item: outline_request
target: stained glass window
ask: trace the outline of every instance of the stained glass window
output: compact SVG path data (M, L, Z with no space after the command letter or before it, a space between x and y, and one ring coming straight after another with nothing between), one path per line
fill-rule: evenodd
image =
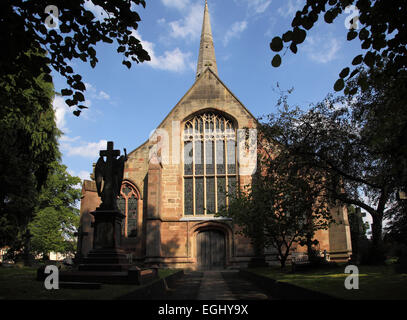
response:
M184 211L185 215L193 215L193 178L185 178L184 183L184 188L185 192L184 193Z
M235 174L236 172L236 163L235 152L236 154L235 141L233 140L228 140L227 143L227 154L228 172L230 174Z
M138 229L138 193L128 182L124 182L122 186L120 195L117 200L117 206L119 210L125 217L122 222L122 235L126 237L136 237Z
M195 174L198 175L203 175L204 173L204 160L203 155L204 157L203 146L203 141L198 141L195 141Z
M186 141L184 144L184 174L187 175L192 175L193 173L193 146L191 141Z
M117 200L117 206L120 212L124 215L126 215L126 200L121 194L120 196ZM124 237L125 231L125 223L122 223L122 230L121 232Z
M138 199L132 194L128 201L127 223L127 236L130 237L136 237L137 235L137 211Z
M204 214L204 179L202 178L198 178L196 179L195 180L195 197L196 201L195 206L195 213L196 215L200 215Z
M222 207L227 206L226 195L227 192L235 192L238 172L236 161L236 134L233 122L222 115L210 112L206 112L195 116L185 123L183 139L184 141L184 215L191 215L214 214Z
M207 177L206 180L206 213L208 214L212 214L216 212L215 203L215 178L213 177Z
M233 176L229 177L228 182L228 195L232 195L232 196L236 193L237 189L235 188L237 188L236 181L236 177L231 177Z
M213 140L209 140L207 141L206 142L206 151L205 149L206 155L206 173L209 174L214 174L214 165L215 161L214 156L214 142Z
M216 157L217 173L220 174L224 174L225 172L225 157L224 144L224 140L217 140L216 143Z
M220 177L217 179L218 181L217 197L218 201L218 209L220 209L225 206L226 206L226 178L224 177Z

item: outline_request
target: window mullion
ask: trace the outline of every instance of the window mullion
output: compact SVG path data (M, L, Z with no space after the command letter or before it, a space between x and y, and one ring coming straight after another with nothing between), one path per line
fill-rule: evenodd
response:
M193 189L192 193L193 207L193 215L195 216L196 211L195 198L195 189L196 191L195 182L195 141L195 133L196 135L195 126L195 119L193 119L192 123L193 127L192 144L193 153L192 156L192 171Z
M128 199L126 194L125 201L125 221L124 236L127 237L127 233L128 219Z
M204 195L204 215L208 214L207 213L207 199L206 180L206 139L205 135L206 133L205 122L205 118L203 118L203 136L202 140L203 154L203 171Z

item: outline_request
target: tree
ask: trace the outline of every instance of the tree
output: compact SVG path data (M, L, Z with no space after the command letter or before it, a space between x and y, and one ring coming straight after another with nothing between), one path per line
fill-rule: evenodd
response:
M73 1L65 1L59 0L53 1L51 7L49 1L41 0L6 0L0 2L0 38L4 47L0 54L0 68L5 87L0 87L0 105L9 105L8 95L4 95L5 90L13 96L19 99L20 105L29 105L29 99L19 93L21 89L35 88L35 79L42 74L45 81L51 82L51 67L65 78L69 87L61 91L62 95L67 96L66 103L70 106L78 106L73 113L78 116L81 109L86 108L79 103L85 100L83 93L86 89L81 76L75 73L68 61L79 59L90 64L94 68L98 61L95 46L101 42L112 43L116 39L117 47L117 52L124 54L123 64L130 68L133 61L139 63L150 59L149 55L142 47L141 42L132 35L133 30L137 29L140 16L135 10L136 5L146 6L145 0L131 0L127 1L117 0L108 1L100 0L88 0L87 4L99 6L103 16L95 17L93 13L85 8L85 0ZM27 54L33 52L40 53L34 56Z
M284 148L279 148L273 140L273 135L280 130L275 127L270 127L266 124L260 127L261 145L259 149L259 162L258 170L252 179L252 183L236 196L230 195L229 206L218 214L232 218L234 222L242 228L241 232L252 240L257 256L265 246L275 248L278 253L278 257L283 268L294 244L307 245L309 254L313 253L313 247L317 242L314 238L315 231L327 228L332 221L327 203L320 201L320 197L325 181L324 176L318 171L306 165Z
M271 51L278 52L283 51L284 43L287 43L285 53L289 49L295 54L298 50L297 46L305 41L308 30L312 29L315 24L324 12L324 22L331 23L341 14L354 5L359 11L360 15L351 19L347 36L347 41L352 41L358 37L361 43L361 48L368 51L356 56L352 61L352 65L357 66L363 64L369 68L368 76L371 70L382 68L386 63L388 75L396 75L400 72L405 72L407 65L407 39L406 34L407 26L405 18L407 14L407 2L403 0L318 0L307 0L302 10L296 12L291 25L293 29L273 38L270 44ZM348 66L340 72L339 77L334 86L335 91L340 91L344 89L346 80L350 79L360 72L357 67L351 72ZM351 86L349 81L344 93L356 94L358 86L364 91L369 88L365 77L359 77L357 86ZM280 54L276 54L271 62L274 67L280 66L282 60ZM362 26L359 32L357 28L358 20Z
M391 163L378 154L363 132L370 120L362 116L356 112L358 108L353 108L352 101L344 99L343 97L335 98L328 96L326 100L304 112L298 108L290 109L287 104L279 117L270 116L270 125L276 124L281 130L280 134L275 136L276 141L299 157L311 167L324 171L328 182L325 189L324 196L331 201L335 200L345 204L358 206L365 210L371 215L373 220L372 231L372 262L380 262L384 257L381 251L382 237L382 222L389 205L394 202L400 187L397 180L392 173ZM286 97L282 102L287 103Z
M32 80L32 87L20 86L19 80L24 76L24 70L19 70L18 75L0 74L0 121L0 179L1 183L0 188L0 246L20 246L24 234L38 200L39 191L46 181L51 164L59 157L57 138L59 131L56 126L54 111L52 107L53 89L52 84L44 81L44 76L40 75ZM24 56L34 61L38 53L30 52Z
M54 162L46 185L40 192L38 205L35 211L35 217L29 225L29 229L32 236L31 243L32 251L41 254L45 257L52 251L62 253L75 252L74 234L79 226L79 211L76 207L77 202L80 198L82 192L77 187L81 180L77 177L73 177L66 171L66 167L58 162Z

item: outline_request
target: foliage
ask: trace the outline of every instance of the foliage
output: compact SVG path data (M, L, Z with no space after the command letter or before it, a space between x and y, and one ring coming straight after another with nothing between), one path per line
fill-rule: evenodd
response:
M352 21L347 36L347 41L352 41L358 37L361 43L361 48L366 51L352 59L352 66L360 66L362 63L369 68L369 72L387 64L387 72L392 75L396 75L407 67L407 45L406 28L407 2L403 0L324 0L320 1L308 0L302 10L296 12L291 24L292 29L284 33L281 37L277 36L272 39L270 45L271 51L278 52L283 51L286 42L285 53L289 48L295 55L298 50L298 45L305 41L308 30L312 29L323 13L325 23L331 23L351 5L355 5L360 12L358 19L362 27L360 30L356 29L357 21ZM345 67L340 73L339 77L334 86L335 91L340 91L344 89L346 80L350 79L359 73L359 68L355 68L351 71L349 67ZM358 77L358 82L354 86L349 80L344 93L356 94L358 86L364 91L369 88L366 77ZM271 62L275 68L281 65L281 55L277 53Z
M137 29L140 16L134 9L138 5L146 6L145 0L132 0L128 1L114 0L110 1L96 0L89 0L86 4L99 6L102 16L96 17L88 10L84 0L72 1L55 0L52 5L57 7L57 12L45 11L51 2L43 0L6 0L0 2L0 36L5 49L0 52L0 69L5 76L1 80L7 84L7 91L13 96L20 100L19 105L29 105L27 98L19 91L33 87L34 81L40 74L44 74L44 80L51 83L50 66L65 78L69 87L62 90L62 95L67 96L66 103L70 106L78 105L73 114L79 115L81 109L86 108L81 104L85 99L83 93L86 89L81 76L75 73L69 61L79 59L90 64L94 68L98 61L95 47L99 42L112 43L116 39L117 47L117 52L124 54L125 58L122 63L130 68L133 60L137 63L150 60L148 53L143 49L140 41L132 35L132 31ZM0 103L5 106L9 100L4 95L4 87L0 87ZM35 56L28 56L29 51L41 53ZM46 28L58 23L60 28ZM16 108L16 105L9 104L10 107Z
M234 197L230 194L229 207L218 214L229 217L242 228L241 232L250 238L256 249L273 246L276 250L282 267L284 267L294 243L298 243L302 245L307 245L310 250L317 241L312 239L316 230L326 229L332 220L327 204L320 201L320 196L325 184L323 175L317 170L308 166L286 149L280 148L273 142L273 135L280 129L266 124L260 127L259 165L257 173L253 176L251 185Z
M63 253L71 252L75 251L74 235L79 225L79 211L75 206L77 202L80 198L81 192L77 187L80 182L80 178L71 176L66 170L66 166L54 161L53 166L46 185L42 190L39 196L39 202L34 219L29 225L29 229L32 236L31 242L32 250L38 254L48 255L51 251Z
M373 253L377 252L377 259L381 260L379 247L382 239L382 221L386 212L395 201L397 193L400 189L399 180L393 175L392 164L379 153L367 137L367 128L370 123L369 113L362 115L358 112L358 104L363 105L363 99L354 101L343 97L335 98L328 96L326 100L312 107L306 113L298 108L289 109L286 94L281 100L285 108L278 118L270 115L270 123L277 123L281 130L280 134L275 136L275 140L285 148L299 157L311 167L324 171L327 182L324 195L331 201L338 201L344 204L359 206L365 210L372 216L373 222L372 229Z
M0 218L0 246L10 245L18 247L38 200L38 193L45 182L51 165L59 156L57 137L59 133L55 123L54 112L52 107L53 85L45 81L43 74L32 80L31 87L20 86L19 78L27 76L21 69L16 76L0 73L0 143L1 147L0 156ZM35 62L36 53L31 52L24 55Z

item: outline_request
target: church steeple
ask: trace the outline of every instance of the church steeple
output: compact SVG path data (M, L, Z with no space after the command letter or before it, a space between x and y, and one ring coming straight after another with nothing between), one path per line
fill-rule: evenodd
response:
M205 0L205 8L204 12L202 29L199 54L196 78L198 78L200 74L204 71L207 66L217 75L217 67L212 35L209 12L208 7L207 0Z

